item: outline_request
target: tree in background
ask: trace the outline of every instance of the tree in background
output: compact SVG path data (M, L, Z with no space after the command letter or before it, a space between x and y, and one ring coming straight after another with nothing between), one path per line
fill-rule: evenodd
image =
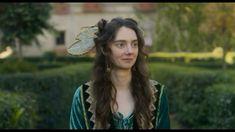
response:
M154 19L156 23L155 30L154 39L152 47L151 46L152 51L180 52L211 52L214 48L219 46L223 48L223 54L222 61L223 69L227 68L226 67L225 57L228 51L232 51L232 47L235 47L235 41L234 37L235 33L235 4L217 3L157 3L156 6L156 14Z
M235 34L235 4L216 3L208 4L204 7L203 11L206 17L200 27L202 31L210 34L214 40L214 45L219 46L221 46L223 49L222 65L223 69L226 69L226 66L225 57L228 51L231 51L233 46L235 46L234 40Z
M145 44L144 49L146 53L148 53L152 51L153 39L155 32L155 21L156 8L157 4L155 3L139 3L141 4L136 4L134 10L135 16L138 18L136 18L139 24L139 28L144 31L143 32L145 41Z
M199 31L199 26L201 22L204 18L202 10L203 4L197 3L199 4L184 3L171 3L173 4L165 3L160 3L157 5L156 14L156 26L154 38L154 43L153 48L155 51L184 52L206 51L211 50L209 46L204 33Z
M52 8L50 4L48 3L1 3L0 6L0 20L1 44L2 42L1 47L10 46L15 47L19 58L22 59L22 45L28 45L33 43L31 42L35 42L38 46L39 45L39 41L37 40L37 36L40 35L44 35L43 30L55 31L52 25L49 24L48 21L50 17L50 12Z

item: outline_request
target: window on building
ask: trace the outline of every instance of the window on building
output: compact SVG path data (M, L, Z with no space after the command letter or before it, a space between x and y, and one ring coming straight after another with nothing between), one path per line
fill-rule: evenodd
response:
M65 31L59 31L59 33L56 38L56 45L65 45Z
M135 6L135 7L138 11L145 12L153 12L156 8L156 4L152 3L140 3Z
M70 11L70 5L69 4L61 3L56 3L54 4L53 5L53 10L55 14L61 14L59 15L68 14Z
M83 11L83 12L87 12L85 13L92 12L102 12L102 9L101 4L93 3L85 3L82 5Z

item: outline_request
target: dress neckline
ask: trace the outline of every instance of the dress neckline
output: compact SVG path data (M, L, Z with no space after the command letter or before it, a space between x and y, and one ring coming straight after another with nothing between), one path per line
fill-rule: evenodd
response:
M124 115L120 112L117 112L113 113L113 114L115 118L121 120L119 119L124 120L125 120L129 119L133 117L133 112L131 112L128 116L124 117Z

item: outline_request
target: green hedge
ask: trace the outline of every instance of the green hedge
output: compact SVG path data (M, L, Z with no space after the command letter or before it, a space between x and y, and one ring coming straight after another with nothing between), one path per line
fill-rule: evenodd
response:
M215 113L221 113L221 109L215 106L224 106L223 102L218 101L217 103L213 98L220 98L227 97L227 94L229 94L229 98L233 98L235 97L234 91L235 92L233 80L233 76L228 75L230 74L223 73L220 71L212 71L204 69L198 68L187 67L164 64L153 63L150 65L151 69L152 77L157 80L164 84L168 87L168 95L170 106L170 112L175 114L176 119L184 125L184 127L195 128L221 128L222 125L215 125L215 122L223 124L220 116L215 116ZM228 124L222 128L235 128L234 123L235 113L234 108L235 110L235 105L231 105L231 107L227 107L221 108L227 110L226 111L233 114L229 117L232 118L225 123ZM219 91L223 88L227 88L227 92L225 89L223 92ZM234 100L231 99L231 104L235 104ZM228 92L229 88L233 92ZM213 106L214 110L210 107ZM210 94L213 93L213 96ZM214 115L210 114L214 113Z
M37 96L38 108L38 115L40 119L37 124L36 128L68 128L68 124L70 111L70 105L72 101L72 97L75 90L79 85L87 81L90 70L91 65L87 63L82 63L84 64L79 64L57 69L49 70L39 73L34 73L32 74L28 73L16 74L0 76L0 89L17 92L26 92L24 91L35 93Z
M203 100L205 101L203 109L207 109L207 115L208 121L210 125L204 127L214 128L233 129L235 128L234 123L235 125L235 84L233 83L229 83L225 84L215 84L207 89L206 92L207 96L208 94L207 100Z
M25 57L24 59L30 62L35 62L33 63L42 62L58 62L71 63L86 62L91 62L95 59L91 57L81 56L82 57L74 56L55 56L53 57L49 56L45 56L43 57Z
M38 70L37 66L34 64L30 62L23 60L13 59L15 58L11 58L6 60L0 65L0 74L18 73L25 72L34 72Z
M45 63L40 63L36 64L37 67L39 71L46 70L47 69L51 69L63 67L69 65L65 63L56 62L52 63L48 62L43 62Z
M0 59L0 74L19 73L33 72L37 71L41 71L47 69L57 68L72 64L84 62L90 62L94 61L94 58L84 56L80 57L70 56L54 56L53 54L49 53L41 57L26 57L21 60L15 57L12 57L4 59Z
M37 114L38 110L36 98L38 97L34 94L30 93L25 93L11 92L3 90L0 90L0 118L1 122L0 123L0 128L2 129L23 128L35 128L36 125L39 119L38 115Z
M170 106L170 112L175 114L177 120L186 127L193 128L234 128L234 117L235 113L234 111L235 107L234 81L234 74L230 73L229 74L214 70L215 71L199 68L188 67L165 63L150 63L150 70L152 78L167 86L168 95ZM73 94L78 86L88 80L91 68L91 63L80 63L62 68L47 70L40 73L27 73L3 75L0 76L0 90L24 93L25 91L36 95L37 109L36 117L39 117L34 128L68 128L71 103ZM28 127L18 124L19 126L14 127ZM25 120L27 118L21 117Z

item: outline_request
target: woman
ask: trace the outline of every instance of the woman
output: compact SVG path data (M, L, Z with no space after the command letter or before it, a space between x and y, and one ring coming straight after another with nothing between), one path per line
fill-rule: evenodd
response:
M149 77L146 66L146 55L143 50L144 44L143 35L136 21L130 18L123 19L121 18L115 18L108 22L102 19L98 22L97 26L93 26L81 32L85 34L80 33L78 40L68 51L73 54L76 50L72 51L76 46L80 44L77 48L78 54L82 54L91 49L94 45L96 49L96 55L94 67L93 66L92 80L80 86L76 91L74 95L71 109L70 124L70 129L95 129L99 128L112 129L153 129L170 128L168 106L167 98L164 86L156 81L148 79ZM85 45L86 41L86 48L80 45ZM91 37L94 43L92 44ZM85 41L82 39L88 39Z

